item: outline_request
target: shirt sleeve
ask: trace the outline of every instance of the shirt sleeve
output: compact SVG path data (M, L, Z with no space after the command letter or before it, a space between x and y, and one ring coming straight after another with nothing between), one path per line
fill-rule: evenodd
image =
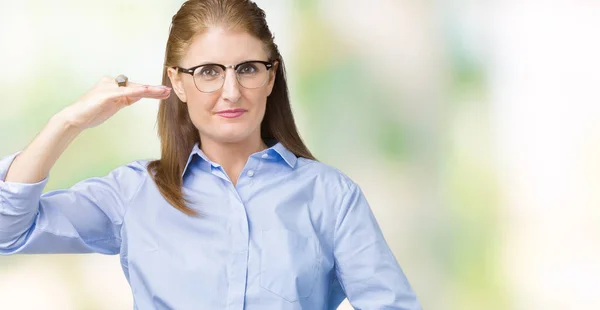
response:
M96 177L84 180L67 189L56 190L41 194L49 178L33 184L4 182L10 166L19 153L0 159L0 256L18 253L86 253L95 252L105 254L119 254L121 240L120 231L126 207L139 189L145 178L145 167L138 161L119 167L103 177Z
M359 187L353 183L345 195L337 218L334 237L334 248L336 275L341 286L352 306L357 309L389 309L416 310L421 308L416 296L407 279L387 243L367 201Z

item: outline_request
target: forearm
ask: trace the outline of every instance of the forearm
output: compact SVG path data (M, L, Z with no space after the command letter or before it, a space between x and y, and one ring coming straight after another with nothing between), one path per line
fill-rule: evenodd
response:
M35 183L39 182L45 178L58 159L71 142L80 134L81 130L71 125L68 115L66 111L62 111L53 116L31 143L16 157L9 169L4 181L16 183Z

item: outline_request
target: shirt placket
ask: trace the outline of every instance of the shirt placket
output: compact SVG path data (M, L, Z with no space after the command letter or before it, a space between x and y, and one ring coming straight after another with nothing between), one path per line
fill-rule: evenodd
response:
M235 198L232 209L229 228L231 247L231 254L228 261L227 273L229 286L228 288L227 309L232 310L240 310L244 309L245 294L247 285L248 259L249 251L249 228L246 208L243 197L240 194L240 189L251 184L256 172L257 166L257 162L253 157L249 159L237 182L237 188L229 181L229 188Z

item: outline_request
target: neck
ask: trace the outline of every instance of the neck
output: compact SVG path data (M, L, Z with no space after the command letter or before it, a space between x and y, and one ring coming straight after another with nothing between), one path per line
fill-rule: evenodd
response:
M210 160L221 165L231 180L235 185L239 176L245 165L250 155L268 148L259 135L255 135L254 137L239 142L231 143L226 143L215 141L201 136L201 148L202 150Z

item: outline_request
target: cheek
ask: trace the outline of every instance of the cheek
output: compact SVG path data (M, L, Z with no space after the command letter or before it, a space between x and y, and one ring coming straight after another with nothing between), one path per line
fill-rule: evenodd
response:
M262 121L262 117L263 119L266 108L266 103L267 99L266 94L267 93L262 92L254 94L251 99L252 105L253 114L256 118L260 118Z
M210 117L215 106L218 100L218 96L215 96L215 94L206 94L197 92L190 96L187 103L188 111L193 122L197 125L207 121Z
M267 97L269 94L269 89L270 88L266 87L264 88L258 89L248 95L248 100L252 102L253 106L254 106L260 110L264 109L266 105Z

